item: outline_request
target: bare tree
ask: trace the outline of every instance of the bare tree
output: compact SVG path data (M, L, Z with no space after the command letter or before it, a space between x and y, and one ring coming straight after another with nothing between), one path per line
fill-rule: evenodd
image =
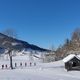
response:
M12 51L14 50L14 46L10 43L12 42L5 41L3 45L5 49L6 48L8 50L7 54L9 55L10 63L10 68L13 69L12 58Z
M8 52L7 53L9 54L10 62L10 68L13 69L12 56L12 52L14 49L15 45L13 45L10 41L6 41L4 38L4 43L3 44L4 48L7 48ZM6 30L2 32L4 34L10 37L15 38L16 38L17 35L14 29L6 29ZM6 46L5 47L5 45L6 45Z
M53 52L55 51L55 47L52 45L50 49L51 49L52 53Z
M7 28L9 29L5 29L2 33L10 37L17 38L17 32L12 28Z
M80 39L80 28L79 28L75 29L75 30L72 34L72 40L75 41L75 40L79 41Z

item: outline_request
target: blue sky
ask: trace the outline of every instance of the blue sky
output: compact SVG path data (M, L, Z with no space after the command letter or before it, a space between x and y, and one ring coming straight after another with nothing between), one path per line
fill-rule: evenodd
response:
M57 47L61 44L63 44L66 38L70 38L71 35L75 28L80 27L80 0L0 0L0 30L1 32L8 28L12 28L16 30L19 39L26 41L30 43L35 44L41 47L46 48L50 48L53 44L55 48L56 47Z

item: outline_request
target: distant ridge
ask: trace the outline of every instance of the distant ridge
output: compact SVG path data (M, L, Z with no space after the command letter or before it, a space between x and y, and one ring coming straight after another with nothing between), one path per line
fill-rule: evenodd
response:
M50 51L50 50L39 47L33 44L29 44L28 42L14 38L8 36L1 33L0 34L0 47L6 48L11 47L12 47L12 45L8 45L8 43L15 44L16 44L14 47L14 49L20 50L24 49L28 49L40 51Z

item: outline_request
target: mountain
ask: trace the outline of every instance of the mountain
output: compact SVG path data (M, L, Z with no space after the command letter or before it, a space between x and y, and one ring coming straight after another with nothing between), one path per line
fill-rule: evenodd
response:
M5 48L13 48L14 50L18 50L29 49L39 51L43 52L41 51L50 51L50 50L42 48L32 44L27 43L29 42L24 41L14 38L8 36L1 33L0 34L0 47Z

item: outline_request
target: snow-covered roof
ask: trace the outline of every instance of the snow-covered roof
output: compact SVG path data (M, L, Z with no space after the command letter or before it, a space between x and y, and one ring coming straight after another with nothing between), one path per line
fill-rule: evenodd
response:
M71 54L69 55L63 59L63 63L64 61L65 63L69 61L73 58L75 57L80 60L80 59L77 55L73 54Z
M78 55L77 55L80 59L80 54Z

